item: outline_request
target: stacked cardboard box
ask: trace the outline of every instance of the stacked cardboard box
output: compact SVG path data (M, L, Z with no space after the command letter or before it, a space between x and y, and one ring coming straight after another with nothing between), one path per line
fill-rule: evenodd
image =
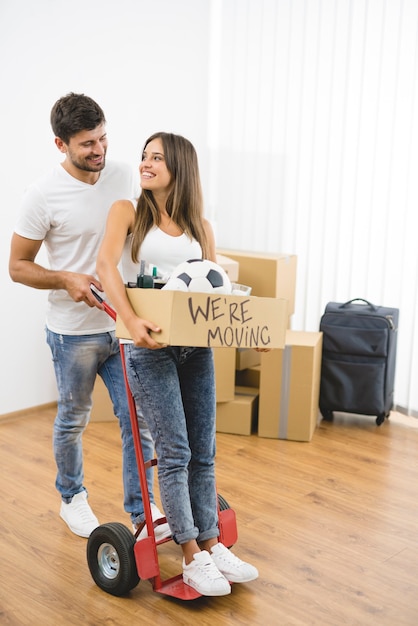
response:
M221 410L222 419L219 431L240 434L248 434L257 431L259 437L275 438L299 441L311 441L319 416L319 393L322 350L322 332L297 331L287 330L285 349L274 349L269 352L261 354L261 365L235 371L235 397L229 402L218 403L218 415ZM252 390L253 394L259 394L257 417L249 416L248 410L242 412L241 423L237 425L236 405L242 404L243 399L239 397L243 389ZM227 422L228 410L232 418Z
M239 265L238 261L223 255L219 253L216 253L216 260L217 264L223 268L227 274L231 282L237 282L239 273Z
M252 388L252 393L259 396L259 381L256 385L246 382L251 376L247 373L261 364L261 354L252 349L244 348L221 348L215 355L215 363L217 394L217 431L222 432L228 432L238 434L249 434L257 429L257 417L254 413L258 407L257 397L253 399L250 407L250 396L248 392L244 393L243 388ZM295 301L296 273L297 259L295 255L279 254L269 254L232 250L217 250L219 258L231 259L238 264L238 277L234 281L252 287L251 296L283 299L288 302L288 311L287 328L290 324L290 316L294 313ZM243 382L239 383L239 374Z
M219 254L238 262L238 281L252 287L251 296L277 297L288 300L289 320L285 347L261 354L249 349L234 349L235 371L231 371L233 359L227 350L221 349L215 362L222 376L222 395L218 400L218 431L246 434L257 431L259 436L301 441L311 441L319 415L319 391L322 350L322 333L290 330L290 319L295 309L296 271L297 256L282 254L277 255L233 250L218 250ZM252 410L244 408L249 401L249 392L243 393L245 389L259 394L257 417ZM242 416L238 422L239 409ZM225 385L226 379L228 383L227 392Z
M297 261L296 255L280 254L269 254L232 250L218 250L217 253L220 257L224 256L238 263L238 282L252 287L251 295L260 297L279 298L287 300L289 304L288 309L289 315L293 315L295 308L295 296Z
M259 394L258 390L252 387L236 386L232 402L222 402L217 404L216 427L217 431L220 432L248 435L256 431L257 425Z
M286 345L284 349L273 350L262 354L262 361L260 369L260 384L259 389L260 397L258 419L258 435L262 437L285 439L299 441L311 441L319 417L319 401L320 373L322 353L322 332L293 331L287 330Z

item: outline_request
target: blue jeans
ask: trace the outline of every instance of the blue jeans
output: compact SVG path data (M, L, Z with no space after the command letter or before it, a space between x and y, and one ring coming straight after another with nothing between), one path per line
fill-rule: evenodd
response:
M168 347L153 351L127 344L125 350L128 380L136 402L140 401L143 413L155 443L158 462L158 474L161 498L166 516L175 541L179 544L195 539L202 541L219 536L215 474L215 427L216 405L213 353L209 348Z
M126 390L119 350L119 343L113 332L85 335L63 335L54 333L46 329L47 341L52 353L58 390L58 411L55 419L53 441L57 470L56 486L64 501L69 502L74 495L85 489L83 485L84 476L83 467L82 434L89 421L92 404L92 393L97 373L101 376L109 392L115 414L119 420L121 430L123 469L124 503L125 512L130 513L132 521L139 521L144 518L143 506ZM151 435L139 410L138 412L142 447L144 460L154 458L154 446ZM148 468L147 473L147 482L151 501L153 501L153 468Z

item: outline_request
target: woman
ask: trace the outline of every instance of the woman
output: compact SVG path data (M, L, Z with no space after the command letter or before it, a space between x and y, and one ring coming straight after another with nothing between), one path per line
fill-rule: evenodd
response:
M160 491L161 498L174 541L181 546L183 553L183 580L202 594L210 596L230 594L230 582L247 582L258 577L257 569L239 559L218 541L217 499L214 470L216 405L213 356L210 348L163 346L151 338L150 331L160 332L154 323L136 316L126 295L125 283L136 280L141 260L157 266L159 274L168 275L181 262L193 258L205 258L216 261L214 234L209 222L203 218L203 205L197 155L191 143L181 136L157 132L146 141L139 169L142 191L138 201L121 200L113 204L109 214L105 236L98 256L97 271L107 294L132 337L132 342L125 346L128 379L133 396L140 405L154 440L157 454ZM117 268L122 258L123 278Z

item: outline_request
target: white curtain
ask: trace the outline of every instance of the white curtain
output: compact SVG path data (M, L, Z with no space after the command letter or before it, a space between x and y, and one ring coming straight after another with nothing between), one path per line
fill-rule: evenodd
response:
M326 303L361 297L381 305L400 308L395 393L396 408L418 417L418 331L418 247L415 221L418 209L418 0L211 0L209 77L209 127L210 169L207 210L215 225L219 247L298 254L296 310L291 327L302 330L317 330Z

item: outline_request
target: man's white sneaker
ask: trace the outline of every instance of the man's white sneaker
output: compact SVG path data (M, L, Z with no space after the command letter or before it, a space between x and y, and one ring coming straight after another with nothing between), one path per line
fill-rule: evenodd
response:
M169 526L167 522L159 524L154 527L154 531L156 542L171 537L171 531ZM151 512L153 523L165 517L158 507L153 503L151 503ZM145 525L139 534L137 540L147 537L147 526ZM133 525L134 532L136 532L137 526Z
M61 502L60 516L66 523L73 533L82 537L89 537L92 531L100 525L98 520L92 511L87 501L87 493L84 489L83 491L73 496L70 503Z
M225 577L229 582L239 583L252 581L258 577L258 570L253 566L243 561L237 557L221 543L218 543L211 548L211 556L217 568Z
M218 569L214 563L210 555L207 551L202 551L193 555L193 560L190 564L186 565L183 557L183 579L184 583L196 589L201 595L208 596L221 596L231 594L231 587L228 581Z

